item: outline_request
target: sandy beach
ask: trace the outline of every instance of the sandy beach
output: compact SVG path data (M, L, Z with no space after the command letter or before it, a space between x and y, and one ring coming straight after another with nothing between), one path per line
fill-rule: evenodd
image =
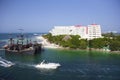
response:
M36 39L41 42L38 42L42 44L44 48L63 48L58 45L52 43L52 44L46 39L44 37L40 36L36 36Z

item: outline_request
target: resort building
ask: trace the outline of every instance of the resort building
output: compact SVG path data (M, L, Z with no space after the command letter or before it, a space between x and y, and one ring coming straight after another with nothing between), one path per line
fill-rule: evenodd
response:
M100 25L92 24L90 25L88 25L88 39L101 38L102 37L101 34L101 29Z
M79 25L73 26L56 26L50 31L49 31L53 36L62 35L80 35L81 39L88 39L88 40L96 38L101 38L101 29L100 25L94 24L90 24L92 25L84 26Z

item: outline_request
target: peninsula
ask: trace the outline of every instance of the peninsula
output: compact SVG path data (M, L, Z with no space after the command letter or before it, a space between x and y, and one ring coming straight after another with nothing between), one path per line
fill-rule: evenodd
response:
M50 33L43 35L43 38L45 38L45 40L54 46L56 47L54 48L59 48L64 47L62 48L77 49L90 49L104 51L112 51L119 52L120 50L120 35L117 35L111 32L112 33L101 34L101 30L100 25L94 24L90 25L87 26L89 27L78 26L64 27L66 26L62 27L56 27L50 31L49 31Z

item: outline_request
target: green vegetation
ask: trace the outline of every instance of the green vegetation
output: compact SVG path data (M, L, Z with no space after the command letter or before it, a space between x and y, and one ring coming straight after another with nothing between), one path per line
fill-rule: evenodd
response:
M66 47L75 49L79 48L80 49L86 49L87 47L87 40L81 39L83 40L79 40L80 36L78 35L68 35L70 36L66 35L52 36L50 33L46 35L43 35L44 38L49 39L47 40L51 43L54 43L63 47Z
M74 49L87 49L87 47L97 49L109 48L111 51L120 51L120 35L115 35L112 33L102 35L105 37L103 38L98 38L90 40L82 39L81 40L79 35L66 35L52 36L50 33L42 36L47 39L49 39L47 40L51 43L54 43L63 47L66 47Z

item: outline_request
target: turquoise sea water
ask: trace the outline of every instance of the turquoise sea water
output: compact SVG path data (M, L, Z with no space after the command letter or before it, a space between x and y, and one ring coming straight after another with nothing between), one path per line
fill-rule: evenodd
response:
M52 49L45 49L44 51L39 54L35 55L30 55L12 54L5 54L5 52L1 50L0 53L0 61L3 59L11 62L15 64L14 65L10 67L1 66L1 63L0 66L0 80L120 80L120 55L118 54L114 54L99 52L94 52L96 51L91 52L87 51L71 50ZM42 60L46 60L48 62L59 63L61 66L58 68L54 70L50 70L42 69L35 68L35 65L39 64Z

